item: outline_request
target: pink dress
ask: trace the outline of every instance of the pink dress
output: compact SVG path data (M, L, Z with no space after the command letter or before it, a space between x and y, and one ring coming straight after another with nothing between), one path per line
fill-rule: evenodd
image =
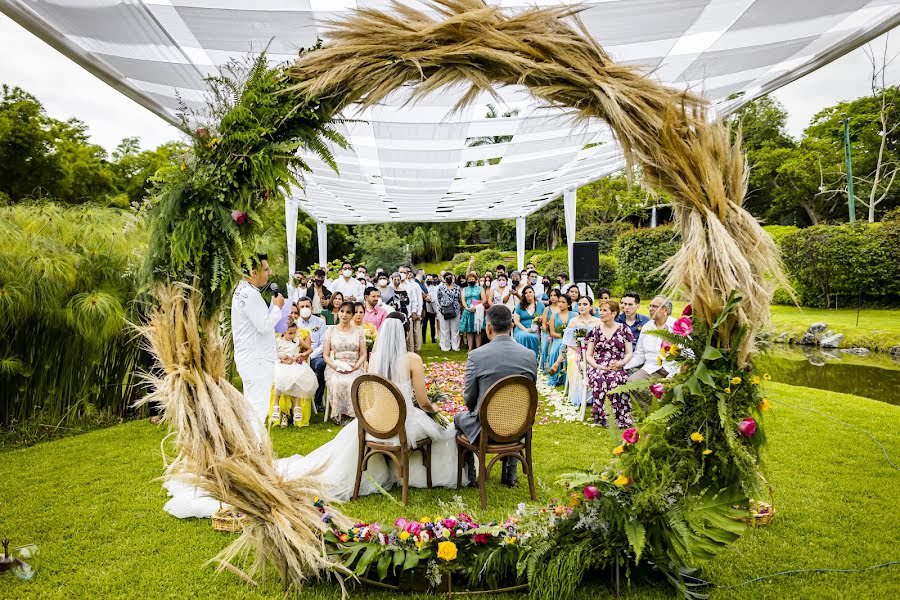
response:
M594 398L592 413L594 422L607 426L607 417L603 404L608 395L613 411L616 425L621 428L627 427L633 424L631 412L631 401L629 395L613 393L613 389L628 382L628 374L624 369L604 370L588 367L588 379ZM612 362L624 359L626 352L626 342L634 343L634 337L630 329L626 326L618 324L610 339L603 334L602 327L598 326L586 335L587 343L594 342L593 358L598 365L607 366Z

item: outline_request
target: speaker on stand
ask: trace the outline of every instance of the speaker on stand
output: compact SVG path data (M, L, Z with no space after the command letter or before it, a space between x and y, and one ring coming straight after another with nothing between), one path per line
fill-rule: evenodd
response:
M573 272L574 282L595 282L599 280L599 242L595 241L585 241L583 242L574 242L573 247Z

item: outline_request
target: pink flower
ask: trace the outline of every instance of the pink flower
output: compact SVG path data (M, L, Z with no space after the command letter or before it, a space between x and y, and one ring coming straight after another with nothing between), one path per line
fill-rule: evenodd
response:
M473 537L476 544L485 545L489 543L490 536L487 534L474 534Z
M668 353L671 348L671 344L667 341L662 339L661 344L661 349L665 350Z
M689 317L683 316L676 320L673 325L672 330L674 334L685 337L688 336L693 332L693 328L691 320Z
M687 304L683 310L682 312L682 316L691 316L693 312L692 306L691 304Z
M247 214L238 210L233 210L231 214L232 219L239 225L242 225L246 220Z
M598 489L594 486L586 486L583 491L584 496L585 500L591 500L597 497L599 493Z
M751 437L755 433L757 426L756 421L751 417L746 417L737 425L741 435L745 437Z
M442 521L442 525L447 528L451 529L455 528L457 524L457 520L453 518L447 518Z
M664 390L664 385L659 383L654 383L649 388L652 394L659 400L663 394Z
M402 518L399 518L395 521L394 526L402 530L405 528L408 522L406 519L401 517Z
M404 529L406 531L414 536L418 536L422 529L422 524L416 521L408 521Z
M630 444L635 444L639 439L639 433L637 429L633 427L627 429L623 432L622 437L624 441Z

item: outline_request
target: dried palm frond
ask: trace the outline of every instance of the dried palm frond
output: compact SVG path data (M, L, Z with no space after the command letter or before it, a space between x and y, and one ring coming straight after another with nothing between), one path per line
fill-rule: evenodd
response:
M699 317L712 322L733 289L746 300L734 322L723 327L725 346L735 325L748 324L751 334L767 323L769 298L776 284L786 286L776 246L743 207L747 167L738 142L732 144L727 127L709 121L705 100L688 92L657 83L634 67L616 64L578 21L579 6L537 8L511 13L477 0L433 0L430 5L436 16L393 2L391 13L363 8L332 24L323 49L303 55L289 71L297 82L293 89L307 97L328 99L342 109L354 104L364 107L378 103L399 87L412 86L412 99L449 85L468 83L470 87L457 103L456 110L472 103L481 92L494 93L494 85L523 85L548 105L568 108L580 119L600 118L610 124L628 163L642 166L645 186L672 197L684 247L666 266L670 271L666 286L689 296ZM740 360L747 364L754 340L752 334L741 340Z
M299 585L309 578L346 573L342 566L327 557L322 536L328 528L314 504L317 497L325 497L323 486L315 473L287 480L275 469L271 441L265 430L259 437L251 424L251 408L245 397L227 381L218 317L201 324L201 293L185 284L173 283L157 287L153 293L157 303L146 325L137 327L163 370L163 375L153 379L154 389L141 403L159 402L168 423L178 455L168 466L166 476L184 478L209 492L215 498L246 515L243 534L215 559L220 569L227 568L238 557L254 557L246 574L251 578L268 564L274 565L287 584ZM331 510L339 525L349 525L349 520L338 512Z

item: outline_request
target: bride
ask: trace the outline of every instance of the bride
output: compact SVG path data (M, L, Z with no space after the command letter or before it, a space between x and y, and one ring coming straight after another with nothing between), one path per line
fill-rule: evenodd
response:
M377 374L391 381L401 392L406 403L407 412L405 428L409 444L429 436L432 440L432 487L455 487L457 464L456 433L454 427L444 428L437 424L429 413L438 411L428 399L425 387L424 364L418 354L407 352L406 334L409 324L404 313L394 312L385 319L378 333L369 362L369 373ZM353 493L358 457L358 423L354 418L331 440L307 455L298 455L276 460L276 466L286 478L294 478L322 469L318 477L323 486L323 495L335 500L349 500ZM184 482L172 479L164 484L172 497L164 507L167 512L179 518L196 517L209 517L218 507L218 502ZM401 483L396 466L381 455L376 455L369 460L361 481L359 495L366 495ZM410 458L409 487L426 487L426 475L421 452L414 452ZM400 443L396 435L391 441Z

